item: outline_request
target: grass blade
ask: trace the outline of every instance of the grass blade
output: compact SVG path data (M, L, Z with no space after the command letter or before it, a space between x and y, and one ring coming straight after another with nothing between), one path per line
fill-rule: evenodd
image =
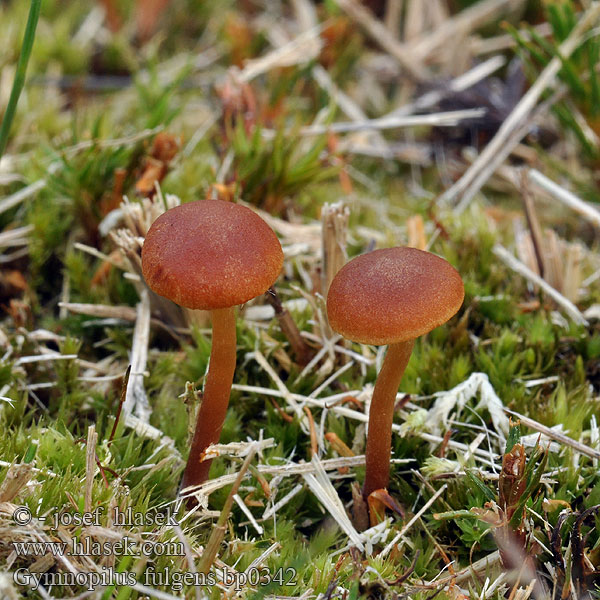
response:
M35 33L39 17L41 5L41 0L31 0L31 4L20 55L10 96L0 128L0 159L1 159L7 144L9 131L16 111L17 103L24 85L26 72L35 37Z

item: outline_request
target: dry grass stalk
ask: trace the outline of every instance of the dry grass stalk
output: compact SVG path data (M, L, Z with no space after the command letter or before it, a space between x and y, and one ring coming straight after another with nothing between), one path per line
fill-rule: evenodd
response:
M410 127L428 126L445 127L455 127L465 120L475 119L486 116L486 109L480 108L470 109L432 113L420 115L395 116L386 116L365 121L337 122L324 125L313 125L302 127L299 131L300 135L307 136L322 135L328 133L342 133L366 131L374 129L381 130ZM275 137L275 131L265 129L261 132L266 139Z
M6 230L0 233L0 247L21 246L27 245L29 243L28 236L34 229L33 225L24 226Z
M0 202L0 214L5 212L16 206L28 198L35 195L39 191L45 188L47 184L46 179L41 179L4 198Z
M502 34L502 35L491 37L473 37L469 39L469 44L471 52L474 56L478 56L502 52L516 46L515 38L510 34ZM545 22L533 27L533 30L541 37L549 37L552 33L552 28L549 23ZM519 34L525 41L531 41L531 33L526 29L520 29Z
M0 486L0 503L12 501L22 489L26 485L33 475L32 467L31 463L14 464L10 466L4 480Z
M255 446L247 455L240 469L236 475L234 483L224 505L218 520L204 549L198 569L198 573L208 573L217 555L219 548L227 530L227 521L229 517L234 500L234 496L238 493L239 488L247 470L257 451Z
M427 92L415 100L403 105L387 114L386 116L398 116L411 114L418 110L424 110L433 106L446 96L463 91L488 77L506 64L506 59L501 56L494 56L489 59L477 65L464 73Z
M303 64L317 56L321 48L320 33L323 25L319 25L311 29L302 33L288 43L276 48L264 56L257 59L247 61L242 71L237 71L231 68L228 72L228 75L237 81L246 83L259 76L275 68L284 67L294 65Z
M403 0L389 0L387 3L384 19L384 23L391 35L397 35L402 15L402 8Z
M532 233L517 230L516 237L517 253L520 259L532 272L541 277L553 288L571 302L575 303L579 296L579 292L583 282L583 275L581 267L584 256L583 247L577 243L570 243L559 238L553 230L546 229L540 239L540 252L543 268L543 276L540 270L540 261L533 238Z
M92 495L94 475L96 467L96 448L98 437L95 429L95 425L90 425L88 428L88 433L86 447L86 474L84 504L86 512L92 512Z
M326 298L331 283L334 277L347 261L347 239L350 210L343 202L338 202L331 204L325 203L322 209L321 215L322 231L322 257L321 280L321 295Z
M133 307L125 306L118 306L102 305L62 302L58 306L77 314L83 314L95 317L119 319L132 322L136 320L137 312Z
M458 39L464 39L469 33L494 20L503 13L511 11L525 3L524 0L485 0L474 4L451 17L445 20L439 28L432 32L428 32L417 41L409 45L410 53L424 62L435 51L447 52L448 44Z
M413 215L407 219L406 224L408 241L407 246L423 250L427 250L427 242L425 234L424 223L423 219L421 215Z
M150 329L150 305L149 292L143 288L140 292L140 300L136 309L136 317L130 361L131 368L123 410L125 414L133 413L145 423L149 423L151 408L144 387L143 379L148 357L148 348Z
M600 458L600 451L592 448L565 435L553 428L549 428L534 420L510 409L504 408L505 412L510 415L515 417L520 420L522 424L534 430L563 445L570 447L576 451L589 457L596 460Z
M384 557L390 552L402 537L439 497L447 488L447 484L444 484L423 506L403 527L400 531L382 551L379 556Z
M582 325L589 325L587 321L577 307L567 298L537 274L507 251L502 245L496 244L493 249L494 254L500 258L507 266L527 279L532 283L540 287L542 291L552 298L560 308L562 308L575 323Z
M428 36L432 30L435 31L449 17L447 7L438 0L432 0L427 3L427 7L423 4L421 0L408 0L406 4L403 33L403 38L408 45Z
M588 8L572 31L568 38L563 42L557 51L557 56L551 60L504 122L494 137L463 176L440 197L439 202L451 201L462 195L460 203L456 209L457 213L461 213L495 170L506 158L529 130L529 126L524 126L531 113L544 91L555 83L556 77L564 62L579 45L587 30L594 26L600 16L600 4L594 3Z
M535 169L529 169L528 174L529 180L535 185L557 200L561 202L585 218L594 225L600 228L600 211L568 190L562 187Z
M315 454L312 459L312 464L314 468L314 473L309 473L303 474L304 479L309 487L338 524L343 532L350 538L352 545L356 546L359 550L364 551L365 547L362 536L355 529L348 516L341 500L335 488L326 473L321 462Z
M399 42L380 21L375 18L369 10L364 7L356 0L335 0L338 5L347 13L349 17L358 23L372 39L376 43L384 50L394 57L402 68L412 78L414 82L420 82L427 81L430 77L428 70L411 52L407 46Z
M265 520L276 514L278 510L284 506L295 496L303 489L304 489L304 485L298 483L292 490L277 502L266 509L264 513L261 520Z

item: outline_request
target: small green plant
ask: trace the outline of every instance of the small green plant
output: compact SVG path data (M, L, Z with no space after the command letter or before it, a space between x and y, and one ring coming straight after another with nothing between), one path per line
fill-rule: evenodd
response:
M326 151L327 141L325 136L321 136L307 146L305 139L298 135L278 129L272 139L265 140L261 127L257 126L249 134L239 120L231 132L231 145L234 155L234 168L235 178L240 184L242 196L248 201L272 213L278 214L283 211L285 198L297 195L301 192L306 193L310 186L334 177L339 170L335 167L330 165L323 155Z

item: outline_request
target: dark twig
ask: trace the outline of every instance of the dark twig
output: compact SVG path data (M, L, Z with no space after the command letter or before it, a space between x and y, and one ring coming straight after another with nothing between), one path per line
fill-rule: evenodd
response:
M533 246L540 276L544 279L545 270L542 246L542 234L533 199L533 196L530 188L528 175L527 171L522 171L521 176L521 185L522 199Z
M288 310L284 308L278 295L274 288L270 287L265 294L266 301L273 307L281 329L288 340L296 358L297 363L301 366L306 366L312 357L312 352L302 337L296 324Z
M123 405L126 397L127 388L131 369L131 364L127 368L122 384L119 404L117 412L111 433L108 442L109 444L113 441L120 418L122 410Z

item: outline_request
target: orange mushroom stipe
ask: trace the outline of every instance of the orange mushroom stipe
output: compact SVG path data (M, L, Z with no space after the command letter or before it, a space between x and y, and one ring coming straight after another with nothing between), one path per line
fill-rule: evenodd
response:
M411 354L415 339L448 321L459 310L464 298L464 287L460 275L447 261L431 253L407 247L397 247L370 252L353 259L338 272L332 282L327 296L327 307L329 322L334 331L355 342L389 346L374 389L370 410L366 454L366 472L362 495L366 498L374 491L388 486L391 451L391 435L396 394Z
M142 251L142 271L146 282L153 291L186 308L211 310L213 333L209 368L205 381L202 404L198 413L195 431L181 486L183 489L203 483L208 477L211 460L201 461L207 446L218 442L226 414L236 362L236 330L235 307L265 292L274 282L282 269L283 255L281 246L274 232L258 215L248 208L220 200L201 200L172 208L158 218L149 229Z

